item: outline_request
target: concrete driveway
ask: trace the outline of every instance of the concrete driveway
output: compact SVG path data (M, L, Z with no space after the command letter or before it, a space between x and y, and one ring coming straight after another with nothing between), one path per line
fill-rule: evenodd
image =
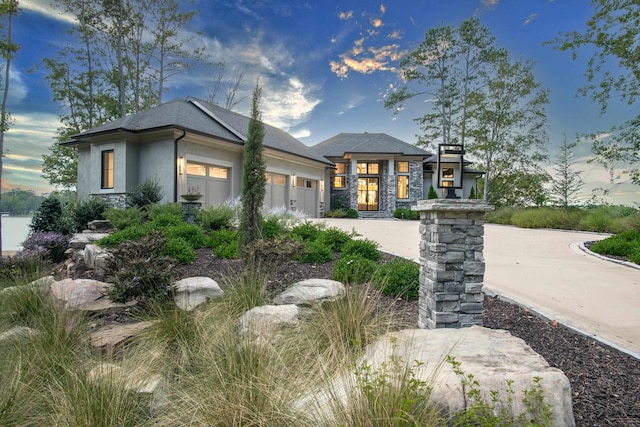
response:
M485 286L490 291L512 300L545 316L640 357L640 270L600 259L581 251L577 243L603 239L605 235L594 233L528 229L488 224L485 228L485 259L486 263ZM317 220L348 231L354 229L364 237L378 242L383 251L419 261L419 221L344 219L328 219Z

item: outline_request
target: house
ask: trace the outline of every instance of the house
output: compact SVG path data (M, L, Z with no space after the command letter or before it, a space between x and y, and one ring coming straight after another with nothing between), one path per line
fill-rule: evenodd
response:
M201 201L204 206L218 205L241 194L243 148L250 118L196 99L174 100L142 112L124 117L76 135L66 144L76 148L78 156L78 198L83 199L95 194L106 199L114 206L123 206L126 194L147 179L156 180L165 191L162 202L180 202L182 194L197 191L203 195ZM265 124L264 152L267 187L265 202L266 207L281 207L303 211L311 217L321 216L324 210L324 180L328 170L334 167L333 163L284 131Z
M453 150L447 149L442 156L432 154L420 148L383 133L341 133L312 147L320 154L330 160L336 165L335 169L328 170L325 179L330 185L330 189L325 195L325 205L330 207L332 201L336 204L345 205L358 210L361 217L391 217L397 208L408 208L416 205L418 200L426 199L431 185L436 189L440 188L440 197L446 196L448 187L454 190L456 198L468 198L476 179L483 173L468 168L462 156L451 154Z

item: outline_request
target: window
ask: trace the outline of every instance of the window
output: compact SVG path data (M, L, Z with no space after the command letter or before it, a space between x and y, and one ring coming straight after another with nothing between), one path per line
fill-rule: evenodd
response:
M409 199L409 161L399 161L396 163L397 177L397 193L396 195L397 199Z
M282 186L286 185L287 179L288 178L284 175L276 174L272 174L273 178L273 184L278 185L282 185Z
M228 175L228 170L229 169L220 167L210 166L209 169L209 176L213 178L223 179L227 179Z
M106 150L102 151L101 168L101 189L114 189L114 150Z
M205 176L206 176L207 172L207 169L205 165L199 164L188 162L187 161L187 166L186 170L188 175Z
M346 163L336 163L336 168L335 175L333 178L333 188L346 188Z
M442 196L446 196L448 191L448 188L450 188L454 186L453 180L447 180L449 181L443 180L441 184L443 188L442 189Z
M379 167L378 163L372 163L361 162L357 163L357 174L360 175L378 175L379 171Z

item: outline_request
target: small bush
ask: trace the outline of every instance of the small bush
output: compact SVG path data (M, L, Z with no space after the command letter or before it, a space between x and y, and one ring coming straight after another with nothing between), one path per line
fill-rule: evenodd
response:
M348 198L346 194L342 194L338 195L332 195L330 198L330 209L333 210L340 210L345 211L349 209Z
M38 250L38 248L46 248L47 258L57 264L65 259L64 252L68 249L69 241L69 236L58 233L50 232L36 232L31 234L25 242L23 242L23 246L24 250L29 251Z
M359 214L357 210L352 208L351 208L346 211L345 217L348 218L354 219L359 217Z
M320 224L314 223L309 221L305 221L304 223L296 225L291 230L289 234L295 239L306 242L307 241L315 241L320 234L322 227Z
M163 255L173 258L183 264L191 264L196 258L196 253L194 248L188 241L181 237L174 238L170 238L167 242L167 244L162 254Z
M137 240L149 234L151 230L148 224L139 224L130 226L122 230L117 231L96 241L96 244L104 248L113 248L124 242Z
M625 256L629 257L640 251L640 233L635 231L627 231L604 239L593 244L591 248L592 251L601 254L605 254L619 256Z
M300 262L305 263L309 263L320 264L328 262L333 259L333 255L331 249L322 243L318 241L311 241L305 243L304 250L297 258Z
M420 268L418 264L410 260L399 258L395 258L390 262L379 266L374 279L377 288L384 294L396 296L409 299L417 299L419 291L419 280Z
M487 212L485 216L485 220L487 223L504 224L510 225L513 222L511 221L513 214L518 211L516 208L508 207L501 207L492 212Z
M74 219L74 227L76 231L81 231L87 228L89 222L96 220L100 220L104 219L104 213L108 206L107 202L103 199L99 197L91 197L88 199L80 202L75 209L73 217Z
M304 243L287 236L280 236L272 239L262 239L257 241L254 246L253 261L257 269L264 272L273 273L278 271L282 266L291 261L294 257L302 252L304 248Z
M352 240L344 244L342 252L343 256L359 256L368 259L372 261L378 261L382 255L378 249L379 245L375 242L368 239L361 240Z
M336 227L330 227L322 230L317 238L318 242L322 243L324 245L334 252L341 252L344 246L347 242L351 241L354 236L355 232L349 233L342 230Z
M159 203L164 196L164 191L157 180L149 179L136 186L134 190L130 192L126 195L125 202L127 207L131 207L146 208L153 204Z
M165 230L165 235L169 240L177 238L181 238L191 245L192 248L196 249L204 247L207 242L207 238L204 233L202 228L196 225L184 222L170 227Z
M144 212L140 208L132 207L133 208L121 209L109 208L104 213L104 217L109 220L115 229L121 230L134 225L138 225L143 222L146 216Z
M114 284L108 294L114 302L125 302L136 299L144 303L154 301L167 301L171 295L170 286L173 281L172 272L174 265L174 259L161 255L167 246L167 240L159 231L153 231L136 241L123 241L113 251L107 267L107 279Z
M206 230L218 230L224 228L230 228L233 220L236 214L234 208L226 204L206 208L200 210L197 215L197 222Z
M239 242L238 231L223 229L219 229L211 232L206 246L212 249L215 255L220 258L227 259L234 259L239 258L238 243Z
M398 219L415 220L419 219L419 213L407 208L399 208L394 211L393 216Z
M33 215L30 225L30 229L32 233L41 232L57 232L58 228L57 226L62 216L62 206L59 199L54 195L52 194L42 201L42 202Z
M427 199L431 200L432 199L437 199L438 197L438 195L433 186L434 185L430 185L430 187L428 191Z
M351 284L359 284L370 283L374 277L377 267L377 265L371 260L357 256L342 256L336 263L334 267L334 280Z
M170 215L182 218L182 204L173 202L172 203L158 204L154 204L149 206L148 211L148 218L152 221L156 220L158 215Z
M262 237L265 239L269 239L283 235L286 231L284 226L280 222L278 218L279 217L271 216L264 220L261 226Z

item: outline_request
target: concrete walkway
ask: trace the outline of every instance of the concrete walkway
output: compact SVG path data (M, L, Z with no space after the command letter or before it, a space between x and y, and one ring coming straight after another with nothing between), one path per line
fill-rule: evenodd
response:
M544 316L587 334L640 358L640 270L603 260L586 253L579 248L579 242L604 239L605 235L592 233L528 229L488 224L485 228L485 259L486 263L485 284L487 291L495 293L538 312ZM328 219L317 220L348 231L354 229L364 237L378 242L383 251L419 261L419 221L344 219Z

